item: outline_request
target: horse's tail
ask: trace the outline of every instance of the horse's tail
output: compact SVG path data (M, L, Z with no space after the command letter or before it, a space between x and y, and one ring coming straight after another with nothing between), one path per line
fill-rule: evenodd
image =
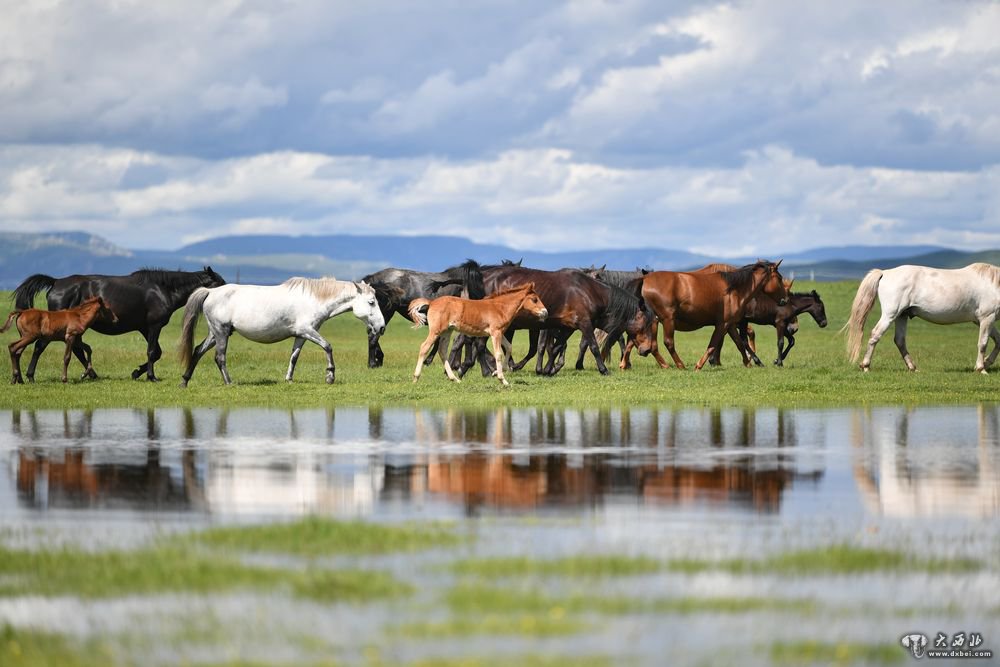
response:
M182 367L186 369L192 357L194 332L205 301L211 292L208 288L200 287L191 294L185 306L180 343L179 342L180 362Z
M413 328L418 328L427 324L427 310L431 302L428 298L418 298L410 302L408 309L409 317L414 323Z
M871 269L862 281L855 296L848 321L840 331L848 331L847 346L847 354L852 363L859 358L866 319L873 307L878 291L878 287L883 274L881 269Z
M32 308L37 293L43 290L47 292L53 287L56 279L50 276L42 274L34 274L26 279L19 285L15 289L13 293L16 309L23 310Z
M0 333L6 332L21 313L23 311L15 310L10 313L6 321L0 329Z

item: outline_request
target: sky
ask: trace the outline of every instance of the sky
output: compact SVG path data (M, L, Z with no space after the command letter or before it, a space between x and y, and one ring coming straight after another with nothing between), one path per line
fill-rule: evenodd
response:
M444 234L538 250L661 247L725 256L765 254L844 244L935 244L970 250L1000 246L1000 2L883 0L705 2L621 1L532 2L441 0L422 2L55 0L0 0L0 231L89 231L124 247L173 249L206 238L232 234Z

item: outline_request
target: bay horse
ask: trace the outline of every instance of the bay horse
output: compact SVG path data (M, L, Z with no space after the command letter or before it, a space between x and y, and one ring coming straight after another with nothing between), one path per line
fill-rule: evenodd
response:
M215 360L226 386L232 383L226 364L228 340L234 331L255 342L272 343L295 337L285 379L291 381L300 351L306 341L314 342L325 351L327 359L326 382L331 385L336 377L331 345L317 332L322 323L338 314L351 310L358 319L367 323L369 338L383 333L385 324L373 288L363 282L339 281L331 278L311 279L294 277L277 286L226 285L211 289L203 288L194 291L185 307L180 346L181 365L186 368L180 386L186 387L200 358L212 348L216 347ZM203 313L209 330L208 336L194 349L192 342L198 317Z
M684 272L654 271L632 281L630 288L647 302L662 324L664 344L679 370L685 367L674 347L674 331L692 331L707 326L715 327L706 351L695 367L699 371L723 342L724 335L729 334L736 344L746 366L750 366L750 354L736 328L743 318L748 300L763 293L783 305L787 299L787 292L778 269L781 262L759 260L734 271L708 272ZM660 367L667 367L667 363L657 356ZM626 360L631 349L626 349Z
M873 269L862 280L852 304L849 320L842 330L848 332L847 351L851 362L856 361L860 353L865 322L877 296L883 313L872 331L860 368L868 373L875 346L891 325L895 323L894 341L909 371L917 370L906 346L906 331L909 318L918 317L936 324L949 324L967 322L977 323L979 327L977 354L974 371L985 374L1000 352L1000 333L995 326L1000 306L1000 267L984 263L975 263L965 267L952 270L913 265L903 265L889 270ZM995 342L989 358L985 357L990 338Z
M459 297L445 296L431 300L424 298L415 299L410 305L409 313L417 328L425 323L429 328L429 332L419 351L414 372L414 383L419 380L425 357L432 346L440 340L444 343L441 350L448 350L452 328L467 336L478 337L489 336L492 342L496 367L496 375L504 386L510 386L503 373L507 352L504 334L515 317L532 318L544 322L549 312L530 282L479 300L463 299ZM445 371L450 380L460 382L460 378L453 372L447 354L442 354Z
M426 272L390 267L363 277L362 281L372 286L375 291L378 304L386 325L396 313L410 320L409 305L414 299L423 298L431 299L442 296L462 296L475 299L485 295L475 292L475 285L482 285L482 277L469 276L468 272L478 269L478 264L453 267L443 272ZM384 353L380 345L379 336L369 339L369 368L382 367L384 360ZM425 362L430 363L437 349L435 345ZM473 284L472 293L467 287Z
M66 344L61 381L66 384L69 364L74 346L97 318L102 317L113 323L117 319L115 313L108 308L101 297L91 297L78 306L72 308L48 311L32 308L12 311L0 329L0 333L5 333L14 322L20 337L8 346L12 367L12 384L23 384L20 366L20 358L24 350L33 342L44 341L64 340ZM88 370L92 369L91 360L88 355L85 366Z
M550 314L543 325L534 319L518 317L513 320L505 336L511 342L516 329L526 329L530 332L528 353L521 361L513 365L513 370L520 370L538 351L538 333L543 329L558 329L560 336L567 337L575 330L580 330L585 345L594 355L599 372L605 375L609 372L604 362L595 337L595 328L599 326L609 331L626 331L633 336L648 330L653 316L645 317L639 315L648 311L642 299L625 291L614 292L608 285L599 282L577 270L563 271L547 271L510 264L479 266L479 273L483 280L482 291L488 295L532 282ZM474 359L468 359L461 365L461 373L465 372L474 364ZM643 342L639 344L640 353L648 353L648 342L643 335ZM478 356L482 364L484 355L481 351ZM550 374L559 371L551 367Z
M201 271L189 272L143 268L125 276L91 275L73 275L58 279L42 274L35 274L24 280L14 291L15 307L22 310L32 307L37 293L47 289L47 306L50 311L70 308L98 295L117 316L116 321L101 316L93 322L91 329L106 335L118 335L138 331L147 341L146 361L130 374L136 380L144 373L149 381L159 381L154 372L154 365L163 355L158 339L162 328L167 325L173 312L185 304L192 292L201 287L211 288L225 284L225 280L207 265ZM96 373L87 361L92 353L90 347L80 339L73 345L73 352L86 369L82 378L97 378ZM33 380L36 365L49 341L41 340L36 343L26 374L29 383Z

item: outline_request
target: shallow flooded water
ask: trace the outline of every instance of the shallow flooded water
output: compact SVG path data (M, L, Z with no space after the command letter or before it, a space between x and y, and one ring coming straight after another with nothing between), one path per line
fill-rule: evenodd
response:
M611 663L661 664L666 650L681 661L772 663L776 647L823 640L889 649L907 632L980 632L999 649L997 592L1000 588L1000 407L908 408L898 407L825 410L658 409L503 409L481 412L336 407L327 410L183 409L0 412L0 541L16 547L68 542L91 549L128 548L160 535L229 524L250 525L313 515L407 525L448 520L467 541L457 548L350 561L386 569L418 590L411 607L311 603L243 593L200 597L197 608L224 628L250 606L257 616L235 656L296 663L316 658L308 644L288 640L281 627L326 641L319 653L350 664L400 662L474 656L604 656ZM580 612L588 630L547 635L485 631L433 639L427 633L398 631L405 619L440 618L458 578L442 573L453 560L515 556L542 559L596 555L733 562L847 544L928 559L973 559L981 565L971 571L938 573L931 567L846 574L838 571L790 577L765 571L749 576L731 565L692 572L670 570L581 584L550 577L536 583L557 601L585 590L605 598L778 600L736 613L729 610L604 613ZM187 601L169 596L87 600L71 597L0 596L0 622L87 637L126 632L131 618L185 616ZM157 662L233 659L233 647L190 646L153 634ZM813 612L788 619L787 601L813 603Z

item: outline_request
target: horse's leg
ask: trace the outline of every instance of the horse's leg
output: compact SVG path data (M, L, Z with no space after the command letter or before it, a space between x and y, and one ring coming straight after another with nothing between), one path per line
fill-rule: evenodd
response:
M990 336L993 340L994 344L993 350L985 363L985 368L990 368L995 361L1000 351L1000 331L998 331L994 322L994 325L990 327Z
M515 371L520 370L536 353L538 349L538 337L541 330L533 329L529 331L529 349L525 357L518 363L512 366L512 370Z
M494 350L494 356L496 364L496 374L503 386L509 386L508 382L504 376L503 371L505 364L503 357L504 346L500 339L503 338L503 333L500 329L496 329L491 332L491 337Z
M915 365L907 350L906 343L906 335L909 317L905 313L898 316L895 321L894 341L909 371L913 371L917 370ZM979 361L983 360L980 355Z
M578 328L592 353L595 358L596 364L599 371L602 375L608 375L610 372L605 365L601 356L600 350L597 344L593 326L589 320L584 320L578 324Z
M18 340L11 343L8 347L11 359L12 369L12 379L11 384L23 384L24 382L21 373L20 362L20 358L24 350L32 343L31 338L23 337ZM33 382L33 378L29 377L29 382Z
M446 352L450 349L452 330L447 327L441 334L437 341L437 346L440 351L445 373L449 379L454 382L461 382L461 380L454 372L451 366L449 356Z
M85 365L85 369L80 379L97 379L98 376L93 368L92 362L93 352L92 347L85 343L82 336L78 338L73 350L81 364Z
M542 375L544 368L544 359L547 351L551 360L552 354L553 336L550 337L549 330L545 329L540 331L538 337L539 352L536 359L536 367L535 371L537 375Z
M325 339L315 329L309 328L304 328L298 332L299 336L304 338L309 341L313 342L323 349L327 357L326 380L326 384L333 384L335 380L335 365L332 353L332 345Z
M584 370L584 362L585 356L587 349L586 340L585 342L582 337L579 346L578 358L575 365L576 370ZM606 351L602 349L602 356L607 356L603 353Z
M745 332L742 332L748 348L755 355L756 351L755 332L751 324L745 324Z
M869 371L874 350L877 344L892 323L897 318L893 312L883 309L881 317L873 328L865 354L859 367L865 372Z
M424 360L424 365L429 365L433 362L435 355L439 354L440 348L440 337L432 347L426 358ZM441 355L443 357L446 355L443 352Z
M553 355L546 371L547 375L554 376L561 370L564 365L568 346L568 338L573 334L572 330L562 331L557 330L554 341L554 348Z
M795 344L795 339L794 335L790 329L786 330L785 337L789 343L781 355L780 361L781 359L782 363L788 355L790 351Z
M67 335L65 339L65 348L63 360L63 366L61 380L63 383L67 383L68 379L68 366L73 357L73 348L77 337L73 335Z
M749 345L746 339L739 329L737 325L729 327L728 332L730 337L742 355L743 362L745 367L750 367L751 360L756 366L763 367L763 364ZM721 342L720 344L720 350L715 353L718 360L721 356Z
M303 346L307 339L300 337L296 337L294 340L289 362L288 369L286 375L286 381L291 382L293 378L293 375L297 361Z
M700 370L709 359L715 351L721 348L722 342L726 333L726 328L724 323L719 323L714 329L708 346L701 359L696 363L695 368L696 371Z
M635 346L632 340L629 338L622 352L622 357L619 364L620 370L626 370L631 368L631 364L629 359L631 351Z
M674 323L672 317L660 321L663 328L663 339L664 345L668 351L678 369L682 370L686 367L678 355L675 349L674 340ZM656 356L657 360L660 364L662 369L668 367L665 361L662 361L662 357Z
M186 387L193 373L196 366L205 353L214 347L216 343L214 335L210 328L207 337L193 350L191 358L186 369L182 376L182 380L180 384L182 388Z
M215 360L223 379L225 385L230 385L232 382L227 370L226 361L226 355L229 337L231 336L231 330L227 328L216 334L216 343Z
M25 376L30 384L34 382L35 370L39 359L45 349L51 341L44 338L40 338L35 343L32 355ZM18 377L20 377L20 370L18 370ZM20 352L18 356L20 357Z
M154 364L162 357L162 350L159 344L158 340L162 325L155 324L147 330L141 332L147 342L147 361L131 373L132 379L138 379L145 372L148 381L153 382L159 381L154 372Z
M384 353L380 345L380 341L381 335L376 334L369 337L369 368L374 368L381 367L384 362ZM388 313L383 309L380 302L380 310L382 310L384 325L387 327L390 320L395 313L395 309L389 309Z
M782 367L783 365L783 361L787 353L783 349L786 336L790 338L793 342L794 339L788 334L788 330L784 320L781 320L775 323L777 342L777 356L774 362L775 366Z
M429 332L427 337L421 345L417 356L415 368L413 376L413 382L415 383L419 380L424 364L424 360L429 351L438 339L440 332L435 332L432 328Z
M980 332L977 350L977 358L975 370L987 375L987 369L989 364L985 360L985 356L989 341L993 335L993 331L996 314L983 318L980 322ZM996 349L990 356L989 363L995 359Z

